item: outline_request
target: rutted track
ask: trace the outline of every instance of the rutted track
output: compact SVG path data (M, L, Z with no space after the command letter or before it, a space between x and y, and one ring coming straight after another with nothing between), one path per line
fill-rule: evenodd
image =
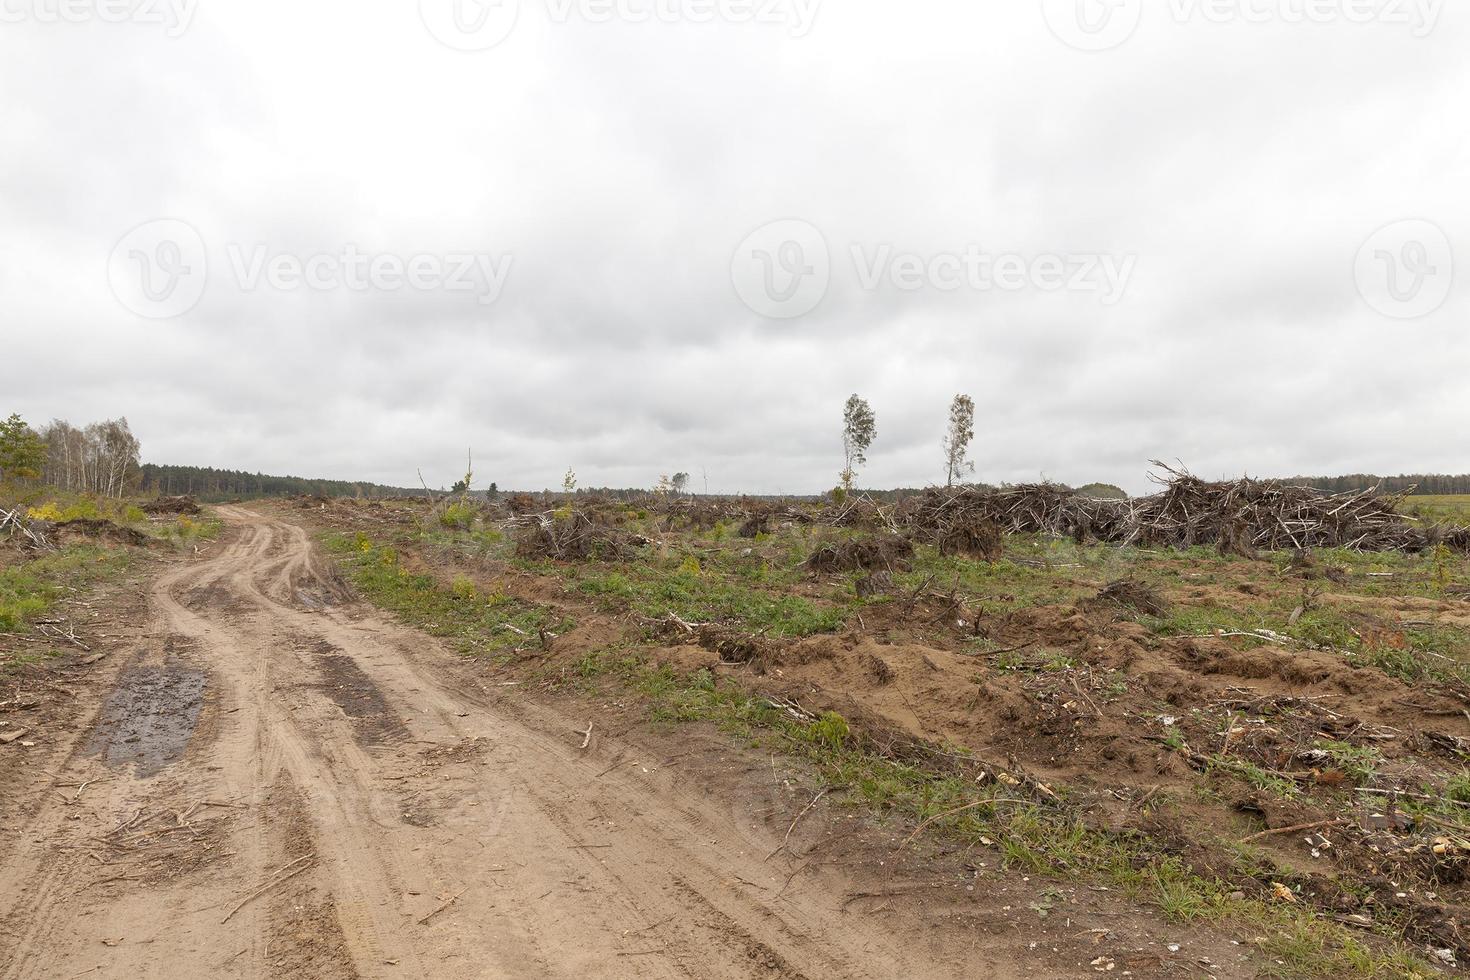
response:
M851 977L1019 975L973 947L960 956L875 929L873 921L844 914L840 898L814 878L779 891L768 887L770 842L732 807L641 767L608 767L606 754L580 752L571 721L541 714L534 725L508 715L432 641L363 610L332 606L337 588L318 565L305 532L241 508L224 508L239 533L217 557L177 568L157 581L151 599L153 640L137 664L184 663L207 674L208 701L184 758L147 777L106 766L81 737L56 785L92 783L78 802L54 799L33 818L0 870L0 976L19 978L115 976L610 977ZM309 908L325 910L310 929L300 925Z

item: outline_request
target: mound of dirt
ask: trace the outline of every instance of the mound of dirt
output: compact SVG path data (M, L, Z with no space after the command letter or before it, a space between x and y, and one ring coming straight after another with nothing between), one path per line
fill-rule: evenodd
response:
M726 665L749 664L759 673L764 673L768 665L773 662L777 651L776 645L761 637L736 629L712 624L699 627L696 634L700 646L719 655L721 663Z
M293 571L289 577L290 592L297 602L309 609L316 610L350 603L356 599L355 591L345 578L337 565L330 563L320 566L313 562L304 568Z
M887 535L842 542L821 546L807 559L806 566L809 570L821 573L832 573L850 571L902 571L910 567L910 560L914 554L913 544L905 538L895 535Z
M1132 578L1125 578L1111 582L1101 590L1095 598L1096 603L1133 609L1150 616L1165 616L1169 609L1169 604L1159 592L1147 584Z
M192 495L179 495L177 496L162 496L156 499L143 503L140 508L145 512L151 514L197 515L202 511L198 502Z
M136 530L105 519L98 520L79 518L58 523L53 526L56 539L60 539L72 535L78 535L94 539L107 540L130 546L145 548L153 544L153 539Z

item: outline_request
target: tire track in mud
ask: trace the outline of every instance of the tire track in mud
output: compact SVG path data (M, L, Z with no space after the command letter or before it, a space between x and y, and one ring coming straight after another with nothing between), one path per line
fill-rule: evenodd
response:
M463 679L462 664L431 639L386 621L361 606L340 607L341 580L319 563L304 530L233 506L220 511L238 533L218 555L161 576L152 593L154 634L174 637L191 667L207 673L214 723L196 734L184 757L150 778L103 770L101 760L73 755L71 776L107 775L113 788L96 815L113 820L137 807L182 806L191 795L241 806L221 847L232 855L161 888L126 880L79 892L80 854L48 866L55 838L72 839L62 807L48 807L26 836L34 842L0 877L17 895L0 912L23 938L0 962L5 977L69 976L94 966L105 930L173 920L144 946L108 948L106 976L212 975L254 977L319 961L323 976L474 977L802 978L1022 974L980 957L964 964L922 960L915 947L844 914L832 895L802 884L777 892L783 876L761 860L774 845L728 808L665 776L612 769L555 734L578 726L546 709L528 706L514 719ZM305 908L333 917L341 939L311 945L282 918ZM310 848L310 869L280 882L281 862ZM258 894L230 918L223 914L243 898Z
M216 671L244 690L254 690L261 757L256 786L271 786L278 774L286 776L305 804L315 829L314 837L356 970L363 977L387 976L398 966L416 976L422 969L399 914L393 886L404 877L373 839L394 817L381 811L369 776L373 763L357 744L350 719L318 710L310 737L275 692L287 682L295 692L316 689L319 696L327 697L315 675L301 671L299 661L279 650L279 631L269 619L270 603L254 586L255 564L247 558L216 581L231 593L230 611L246 606L246 610L212 630L167 591L159 597L160 613L172 627L199 640ZM265 531L250 554L269 555L279 547L272 534ZM285 569L295 561L293 553L270 566Z

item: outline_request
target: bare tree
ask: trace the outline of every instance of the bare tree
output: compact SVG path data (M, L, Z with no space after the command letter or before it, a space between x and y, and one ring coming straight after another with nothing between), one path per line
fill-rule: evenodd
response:
M954 398L950 410L948 430L942 442L947 472L947 485L951 486L966 472L974 472L974 463L966 459L967 452L974 435L974 402L968 395L958 394Z
M41 433L47 444L47 458L44 470L45 481L63 489L95 493L106 496L119 497L136 484L140 476L140 444L131 432L125 417L87 425L81 430L62 420L55 420Z
M851 490L857 467L866 463L866 453L876 436L875 416L868 402L854 393L846 402L844 413L843 443L845 464L841 477L843 490Z
M686 493L690 478L688 472L679 472L674 474L671 480L673 494L680 495Z

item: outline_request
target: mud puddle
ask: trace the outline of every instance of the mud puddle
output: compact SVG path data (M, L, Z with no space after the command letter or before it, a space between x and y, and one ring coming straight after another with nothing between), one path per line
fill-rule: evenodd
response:
M108 766L117 767L135 763L138 777L149 777L183 756L198 720L207 684L206 673L173 662L160 665L141 665L127 668L120 675L116 686L105 702L95 731L87 749L90 754L100 755Z
M238 597L223 582L213 582L208 585L190 590L182 599L182 605L196 613L203 614L213 611L229 613L240 613L246 608Z
M314 660L322 675L322 683L314 686L326 693L353 722L355 735L361 744L381 744L387 741L406 737L407 731L380 691L350 656L339 653L321 654Z

